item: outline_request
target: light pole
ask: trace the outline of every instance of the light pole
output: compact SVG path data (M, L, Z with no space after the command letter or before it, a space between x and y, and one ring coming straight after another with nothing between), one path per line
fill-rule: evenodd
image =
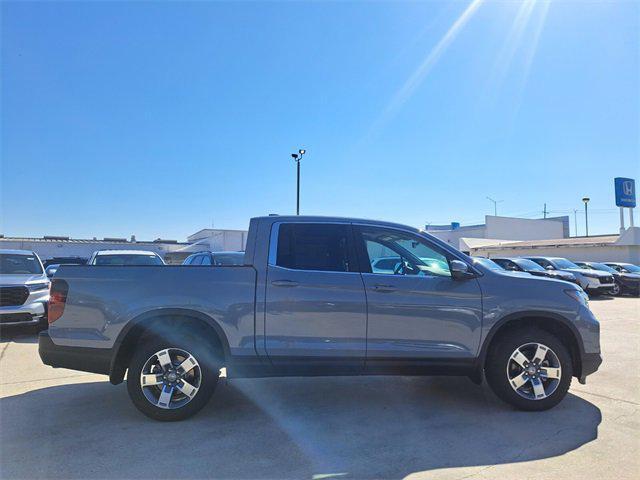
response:
M585 197L581 199L584 203L585 211L585 228L587 238L589 236L588 225L588 203L590 200L590 198L589 197Z
M296 215L299 215L300 207L300 161L302 160L302 156L306 153L306 150L300 149L297 154L291 154L291 158L292 157L296 163L297 167L297 187L296 210Z
M494 204L494 216L497 216L497 203L500 203L504 200L495 200L492 198L487 196L486 198Z

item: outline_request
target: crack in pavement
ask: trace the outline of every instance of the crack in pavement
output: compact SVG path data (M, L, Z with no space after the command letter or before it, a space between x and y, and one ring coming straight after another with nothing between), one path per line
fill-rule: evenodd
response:
M614 397L589 392L581 390L571 389L571 392L575 392L583 394L588 395L594 396L610 400L626 403L637 406L640 406L640 403L635 402Z

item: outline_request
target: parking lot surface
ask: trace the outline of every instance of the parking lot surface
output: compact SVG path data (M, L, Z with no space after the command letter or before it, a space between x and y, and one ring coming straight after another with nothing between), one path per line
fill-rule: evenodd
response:
M196 417L180 423L158 423L143 416L130 404L124 384L112 387L104 376L46 367L39 361L36 336L5 331L0 344L0 477L5 478L225 478L233 479L330 478L412 479L527 478L640 478L640 298L604 298L592 300L591 307L600 321L604 364L583 386L574 379L569 395L557 408L541 413L518 412L497 400L486 386L477 386L464 377L347 377L222 380L211 402Z

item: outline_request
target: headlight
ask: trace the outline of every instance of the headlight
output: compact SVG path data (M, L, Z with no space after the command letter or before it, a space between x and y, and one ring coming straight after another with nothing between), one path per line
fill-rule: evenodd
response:
M28 284L27 286L30 292L34 292L49 289L49 282L40 282L42 283L38 283Z
M588 300L588 296L584 291L571 289L571 290L568 289L563 291L572 298L584 306L588 308L589 307Z

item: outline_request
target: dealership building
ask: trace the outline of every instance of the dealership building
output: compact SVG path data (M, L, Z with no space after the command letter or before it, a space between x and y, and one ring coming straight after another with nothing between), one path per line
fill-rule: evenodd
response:
M78 239L62 236L45 236L40 238L30 237L8 237L0 234L0 249L17 249L35 251L43 261L56 257L79 257L88 259L95 250L140 250L156 252L169 264L181 264L184 259L192 253L205 250L216 251L235 251L244 250L246 244L247 232L241 230L203 229L189 236L186 243L173 240L159 239L147 241L141 241L132 236L128 238Z
M513 217L494 216L486 215L484 224L461 226L456 222L446 225L426 225L425 230L429 233L466 253L470 252L470 245L489 244L499 241L543 240L569 237L569 217L565 216L540 219L529 219ZM467 239L473 239L470 243Z

